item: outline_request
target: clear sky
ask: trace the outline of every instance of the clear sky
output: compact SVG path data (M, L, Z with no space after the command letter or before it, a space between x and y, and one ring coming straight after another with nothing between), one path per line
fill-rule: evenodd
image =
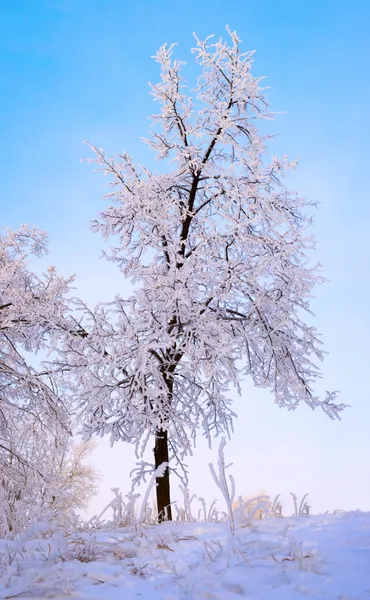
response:
M340 401L351 405L340 422L332 422L321 412L313 412L304 405L294 413L278 409L269 392L256 390L246 382L241 398L235 399L235 409L239 416L233 437L226 450L236 480L238 493L252 494L262 488L272 494L282 492L288 506L288 492L309 493L313 510L370 508L370 416L369 233L370 47L370 2L366 0L260 0L208 1L140 0L19 0L0 4L0 110L1 226L15 227L24 222L37 225L49 232L51 252L47 260L65 274L75 273L78 294L92 304L129 290L115 266L99 259L104 242L88 230L88 223L103 206L104 180L87 165L80 165L80 157L90 154L80 141L88 140L112 153L127 150L140 162L153 161L139 139L149 127L146 117L154 111L146 82L158 80L158 69L151 57L162 42L179 42L177 57L189 61L188 74L195 73L190 52L193 30L201 37L210 34L225 35L225 24L238 31L245 50L256 49L254 75L266 75L270 101L274 111L287 111L272 124L272 132L279 133L272 150L300 159L299 169L289 184L320 204L314 228L319 240L317 254L329 282L319 288L312 304L328 355L322 367L323 377L317 390L341 389ZM116 485L128 491L128 472L134 465L132 450L122 443L112 450L104 442L95 453L94 460L106 476L91 510L96 510L110 499L109 489ZM200 443L190 464L192 491L209 498L216 495L207 465L216 456Z

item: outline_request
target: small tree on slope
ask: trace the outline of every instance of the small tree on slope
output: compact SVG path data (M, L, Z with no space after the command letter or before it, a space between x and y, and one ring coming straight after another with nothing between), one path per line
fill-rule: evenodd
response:
M250 374L255 385L271 389L279 406L295 409L302 399L312 408L319 406L332 418L344 407L334 404L335 393L320 401L311 387L318 374L315 362L323 357L315 329L303 321L313 286L321 281L316 268L308 267L306 255L315 245L307 230L311 222L306 213L308 201L288 191L281 182L285 172L293 166L286 158L266 160L265 138L256 129L259 120L272 118L258 78L251 76L253 53L240 53L238 36L230 31L231 43L197 40L193 51L202 71L193 97L187 96L181 72L183 63L172 59L173 47L162 46L155 57L161 68L161 82L150 87L162 110L151 118L154 124L148 144L169 168L160 173L135 165L127 153L112 159L98 148L94 161L111 179L110 205L102 213L92 228L115 241L111 259L117 262L123 274L135 282L137 291L127 300L118 297L109 305L99 306L93 314L81 304L85 338L70 337L59 365L73 365L81 390L81 403L87 435L110 433L113 442L120 439L135 443L141 451L153 434L155 441L154 452L156 468L175 456L181 464L200 428L207 437L229 430L234 416L228 396L229 385L238 387L242 377ZM171 518L169 468L157 480L157 499L159 516Z

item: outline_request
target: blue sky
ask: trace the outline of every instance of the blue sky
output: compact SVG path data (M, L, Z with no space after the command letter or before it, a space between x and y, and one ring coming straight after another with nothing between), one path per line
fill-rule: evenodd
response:
M227 449L239 493L252 493L262 488L272 493L309 492L313 509L354 508L370 509L370 502L369 305L370 215L368 186L370 125L370 39L368 33L370 6L367 0L246 0L178 3L167 0L132 2L124 0L20 0L1 5L0 33L1 103L0 121L1 207L0 226L14 227L26 221L49 232L51 253L47 259L65 274L76 273L77 293L92 303L126 293L128 288L115 266L98 259L104 242L88 230L88 223L103 205L104 181L79 159L90 154L80 141L88 140L112 153L127 150L140 162L153 162L147 148L139 142L149 127L147 116L154 111L147 84L158 79L157 67L151 57L162 42L178 42L177 57L189 61L188 74L193 77L195 72L190 53L193 30L201 37L213 33L224 36L226 24L239 32L245 50L256 49L254 75L266 75L272 109L288 113L277 117L270 130L277 134L271 150L299 158L299 168L289 185L319 203L315 227L319 242L317 253L329 282L318 289L313 305L328 355L323 365L323 378L317 389L341 389L341 401L351 405L340 423L332 423L322 414L302 407L293 414L277 409L269 392L255 390L246 383L241 398L234 400L238 418L235 434ZM110 451L104 441L93 458L106 475L95 509L109 499L109 488L118 485L127 490L129 470L134 464L131 449L122 444ZM193 490L209 498L213 495L207 463L215 457L201 443L191 464Z

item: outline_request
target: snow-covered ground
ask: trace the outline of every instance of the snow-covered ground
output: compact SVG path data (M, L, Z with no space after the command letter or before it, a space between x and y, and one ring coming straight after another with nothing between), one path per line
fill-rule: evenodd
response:
M49 537L38 532L21 541L0 540L1 570L0 597L25 599L45 598L85 600L159 600L196 599L235 600L239 597L290 600L309 598L337 600L370 600L370 513L353 512L330 515L252 520L248 527L237 527L233 538L226 523L165 523L154 526L132 527L63 536L58 532Z

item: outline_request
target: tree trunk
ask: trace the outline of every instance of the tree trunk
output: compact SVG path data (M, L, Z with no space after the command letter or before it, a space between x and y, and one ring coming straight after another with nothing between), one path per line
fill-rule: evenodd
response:
M165 520L172 521L172 515L170 495L170 482L169 469L167 467L162 477L156 477L156 492L158 516L159 523ZM156 470L163 462L169 463L168 440L168 432L159 428L155 435L155 445L154 449L155 465Z

